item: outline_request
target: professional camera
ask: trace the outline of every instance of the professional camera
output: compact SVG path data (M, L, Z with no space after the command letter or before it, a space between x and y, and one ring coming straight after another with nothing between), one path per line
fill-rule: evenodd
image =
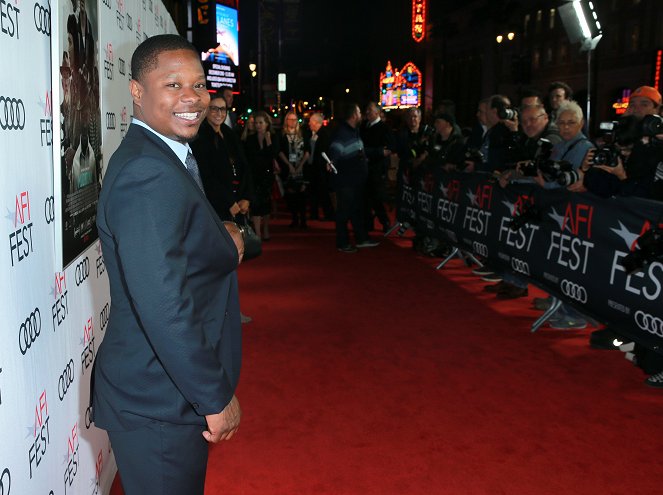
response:
M642 270L645 266L654 261L659 260L663 257L663 230L656 228L652 228L640 236L637 241L639 249L632 252L622 259L621 264L629 274Z
M479 149L473 148L467 148L464 154L464 159L463 157L464 162L472 162L476 166L479 164L483 163L484 157L483 153Z
M533 177L537 176L538 171L541 167L541 164L545 166L545 162L549 161L553 146L553 144L548 140L544 138L540 138L537 142L537 147L533 159L520 167L520 171L523 176Z
M653 137L660 134L663 134L663 118L659 115L647 115L641 120L640 125L640 132L642 136Z
M544 138L537 140L537 148L533 160L521 166L519 171L525 176L535 177L540 172L546 182L556 182L562 186L567 186L579 180L579 176L571 163L564 161L555 161L550 159L553 146L551 142Z
M594 154L592 165L604 165L614 167L618 165L618 158L623 158L620 147L631 146L642 134L638 128L641 126L636 116L626 116L617 121L605 122L600 122L599 129L601 139L604 144L598 147Z

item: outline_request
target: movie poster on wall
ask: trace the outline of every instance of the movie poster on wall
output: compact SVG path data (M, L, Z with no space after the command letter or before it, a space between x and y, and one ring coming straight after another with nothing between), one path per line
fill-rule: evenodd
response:
M206 75L208 89L216 91L224 87L231 87L234 91L238 90L239 66L239 51L238 10L225 5L216 4L215 9L216 42L217 46L202 53L201 58Z
M97 239L96 212L102 172L100 95L99 86L99 66L98 19L97 2L88 0L68 0L56 3L57 11L53 20L52 52L57 65L53 75L54 119L60 125L54 125L55 142L60 146L54 146L54 192L57 211L56 238L56 262L62 269L73 261Z

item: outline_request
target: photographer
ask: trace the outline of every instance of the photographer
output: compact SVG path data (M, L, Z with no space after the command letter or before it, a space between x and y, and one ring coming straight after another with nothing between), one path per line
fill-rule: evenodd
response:
M613 143L590 152L581 169L585 173L583 183L588 190L602 197L620 196L636 196L659 200L663 200L663 120L657 115L661 106L661 94L650 86L644 86L635 90L631 95L625 117L613 124L612 139Z
M426 166L439 167L446 172L451 172L463 166L464 154L464 150L463 137L457 129L455 118L451 115L447 113L440 113L435 116L434 125L435 133L429 140L429 144L427 152Z
M503 170L507 161L509 147L512 140L512 134L518 130L518 116L516 111L512 109L510 101L506 96L500 95L495 95L490 98L490 105L486 115L486 122L487 130L483 137L480 151L483 155L483 163L466 162L466 171L474 171L491 172Z

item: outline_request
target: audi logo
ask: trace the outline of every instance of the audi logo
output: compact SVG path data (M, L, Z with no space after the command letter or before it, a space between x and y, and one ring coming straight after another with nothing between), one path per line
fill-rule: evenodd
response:
M70 359L65 368L63 372L60 376L58 380L58 395L61 402L74 380L74 363L73 359Z
M485 257L489 256L488 255L488 248L485 244L474 241L472 245L473 247L473 251L480 256Z
M92 423L92 406L88 406L86 409L85 414L85 423L86 429L89 429Z
M18 335L19 349L22 355L25 355L40 334L41 330L41 317L39 308L35 308L20 326Z
M89 258L87 257L76 265L74 278L77 286L79 286L89 277L90 271L90 267Z
M51 13L50 8L46 8L39 4L40 3L35 2L33 10L33 14L35 26L38 32L50 36L51 32Z
M529 267L528 263L517 258L512 258L511 261L511 266L514 271L521 273L525 275L530 275Z
M46 198L44 205L44 210L46 222L48 224L52 224L55 220L55 211L54 198L55 197L51 196Z
M111 130L116 128L116 116L114 112L106 112L106 126L107 130Z
M3 96L0 96L0 129L5 130L20 130L24 129L26 120L25 110L23 102L21 99L11 98Z
M10 495L11 489L11 474L9 468L5 468L0 476L0 495Z
M111 8L110 4L110 0L102 0L103 5L104 5L108 8L110 9Z
M588 297L585 287L565 279L563 279L560 285L563 295L564 295L581 303L587 303Z
M635 312L634 318L636 323L639 328L657 336L663 337L663 321L661 318L653 316L640 310Z

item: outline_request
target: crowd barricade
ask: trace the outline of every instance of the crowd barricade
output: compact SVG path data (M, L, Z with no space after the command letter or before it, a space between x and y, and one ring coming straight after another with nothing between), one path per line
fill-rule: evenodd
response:
M643 269L629 274L621 263L626 256L636 249L638 238L653 226L660 225L663 220L663 203L632 197L603 199L588 193L572 193L563 188L548 190L533 184L511 184L504 188L490 175L475 173L447 173L440 171L427 171L416 176L401 175L397 212L397 221L413 226L419 235L431 236L478 257L498 271L515 273L559 299L653 350L663 353L663 262L655 261L645 264Z

